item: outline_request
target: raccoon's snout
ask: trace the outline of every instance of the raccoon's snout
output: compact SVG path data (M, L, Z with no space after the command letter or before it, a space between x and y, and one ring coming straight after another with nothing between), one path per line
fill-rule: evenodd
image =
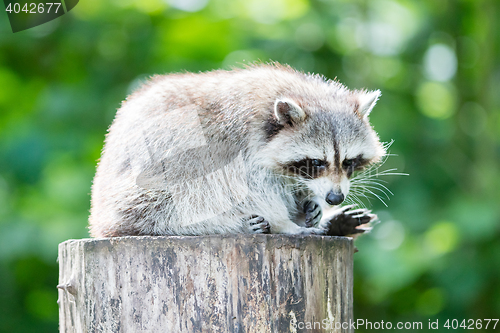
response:
M328 192L328 193L325 200L329 205L338 205L344 201L344 195L341 193L336 193L332 190Z

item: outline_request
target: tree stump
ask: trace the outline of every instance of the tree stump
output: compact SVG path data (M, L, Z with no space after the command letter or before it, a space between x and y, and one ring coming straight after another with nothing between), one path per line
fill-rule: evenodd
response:
M61 332L300 332L352 332L346 323L352 320L353 248L352 239L343 237L271 235L211 235L213 236L128 237L96 239L69 240L59 245L59 308Z

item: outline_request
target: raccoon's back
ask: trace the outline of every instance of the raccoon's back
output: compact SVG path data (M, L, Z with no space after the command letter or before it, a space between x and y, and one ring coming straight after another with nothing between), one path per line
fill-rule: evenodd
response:
M243 147L247 145L248 121L244 118L249 116L250 108L246 109L241 102L238 108L227 109L235 105L234 96L222 97L224 88L219 83L227 81L216 75L201 75L183 74L157 77L129 97L118 111L106 137L105 144L92 187L90 226L92 235L96 237L164 233L165 228L158 225L171 221L180 220L172 208L164 189L167 185L178 184L218 169L244 151ZM175 231L175 225L170 228Z

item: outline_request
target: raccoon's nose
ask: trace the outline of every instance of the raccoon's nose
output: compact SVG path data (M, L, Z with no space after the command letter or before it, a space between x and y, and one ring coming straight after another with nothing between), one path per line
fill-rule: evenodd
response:
M329 191L325 200L330 205L338 205L344 201L344 195L341 193L334 193L333 191L330 191L330 193Z

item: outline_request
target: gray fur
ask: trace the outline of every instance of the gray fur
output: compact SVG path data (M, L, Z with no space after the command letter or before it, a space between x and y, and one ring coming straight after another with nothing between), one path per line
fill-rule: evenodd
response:
M272 233L306 234L311 233L327 234L328 223L336 213L326 213L330 207L324 201L327 192L334 188L347 195L349 188L347 171L342 169L342 161L362 155L370 163L379 161L385 152L367 118L380 92L350 91L338 82L326 80L322 76L305 74L278 64L270 64L229 71L215 71L197 74L188 73L157 76L124 101L108 133L93 185L90 230L93 237L106 237L130 235L193 235L268 231L267 222ZM289 173L285 166L304 158L321 159L330 162L319 178L308 179ZM306 228L304 204L312 200L324 210L323 219L314 227Z

